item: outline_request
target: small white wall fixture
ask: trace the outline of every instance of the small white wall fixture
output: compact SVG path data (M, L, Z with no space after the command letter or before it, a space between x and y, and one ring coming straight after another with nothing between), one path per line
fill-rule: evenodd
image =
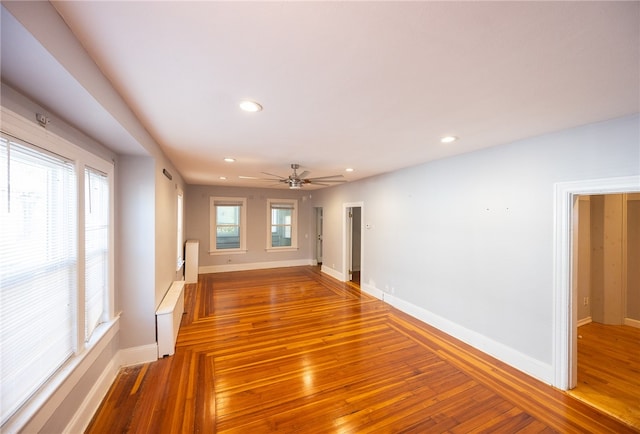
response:
M557 183L554 187L554 274L553 352L554 386L566 391L576 386L577 378L577 293L573 287L574 283L573 270L574 263L573 256L574 203L580 195L591 195L640 192L640 176L622 177Z

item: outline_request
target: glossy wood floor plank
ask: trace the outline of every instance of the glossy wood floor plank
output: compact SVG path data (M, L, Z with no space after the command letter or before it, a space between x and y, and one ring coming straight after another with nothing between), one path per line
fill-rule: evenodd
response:
M175 433L239 433L294 432L298 433L437 432L463 433L476 432L540 433L555 432L635 432L633 428L519 372L381 302L319 272L316 267L296 267L282 269L200 275L198 284L186 285L185 310L175 355L146 365L123 369L86 432L93 433L132 432Z
M578 328L579 337L578 344L578 378L577 387L568 393L573 396L599 408L635 426L640 427L640 329L627 326L606 325L597 323L589 323Z

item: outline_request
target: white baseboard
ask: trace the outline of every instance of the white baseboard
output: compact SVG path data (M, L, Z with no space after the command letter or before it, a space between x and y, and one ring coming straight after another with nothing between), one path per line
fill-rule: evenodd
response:
M70 434L84 432L116 378L120 368L137 364L152 362L157 360L157 344L151 344L143 346L128 348L123 350L119 350L103 371L88 393L71 420L63 432Z
M579 327L588 324L592 322L592 317L589 316L589 317L584 318L577 321L577 327Z
M374 297L381 300L384 300L384 297L385 293L377 288L371 285L363 283L361 283L361 290Z
M117 362L113 358L109 363L80 405L74 416L63 432L66 434L71 434L80 433L85 431L116 378L119 368Z
M323 264L321 267L321 272L326 274L342 282L344 282L345 281L344 274L327 266Z
M368 285L360 287L366 292L382 300L409 315L448 334L453 337L462 341L485 353L502 361L515 368L548 384L552 384L554 372L551 365L541 362L476 332L437 315L425 309L405 301L395 296Z
M633 319L629 318L625 318L624 320L624 324L635 328L640 328L640 321L638 320Z
M309 259L301 259L299 260L275 261L268 262L248 263L226 264L217 265L201 266L198 269L198 273L201 274L237 271L243 271L286 267L314 265L313 260Z
M117 356L118 368L151 362L158 360L158 347L156 343L119 350Z

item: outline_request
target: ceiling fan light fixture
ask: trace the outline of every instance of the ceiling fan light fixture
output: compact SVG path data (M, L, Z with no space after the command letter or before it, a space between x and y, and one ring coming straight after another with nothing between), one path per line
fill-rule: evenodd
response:
M244 111L249 112L257 112L262 111L263 107L258 103L254 101L248 100L244 100L239 103L239 107Z
M304 181L300 179L291 178L289 181L289 188L292 189L299 189L303 187Z

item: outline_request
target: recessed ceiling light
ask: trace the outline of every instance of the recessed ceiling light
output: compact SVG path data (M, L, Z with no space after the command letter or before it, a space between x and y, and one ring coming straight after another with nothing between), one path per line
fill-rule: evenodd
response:
M456 141L457 139L458 141L458 137L454 136L445 136L440 139L441 143L451 143Z
M239 106L243 111L252 112L258 112L262 110L262 106L258 103L254 101L249 100L245 100L240 102Z
M225 180L228 178L225 176L220 176L219 179L221 180Z
M345 171L348 172L352 172L355 170L352 168L346 168Z
M237 161L235 159L230 157L228 157L224 158L224 161L227 162L233 162Z

